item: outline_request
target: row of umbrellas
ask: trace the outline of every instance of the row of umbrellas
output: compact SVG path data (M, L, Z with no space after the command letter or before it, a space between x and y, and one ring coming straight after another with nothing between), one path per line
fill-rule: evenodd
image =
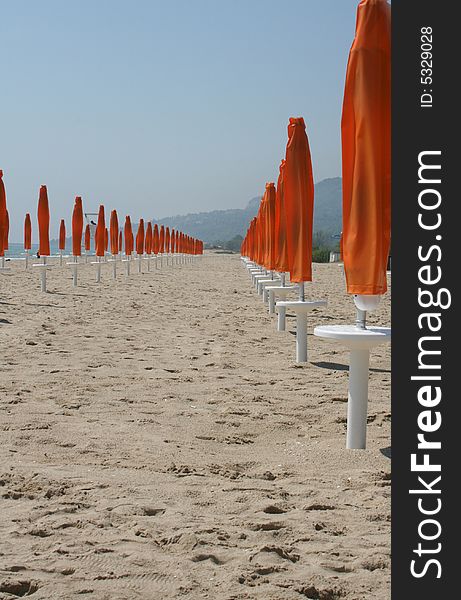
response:
M280 164L277 185L272 182L266 183L265 191L257 214L251 222L241 247L241 253L269 271L289 272L291 282L298 283L312 281L312 237L314 198L314 186L310 151L304 118L289 118L288 131L288 140L285 157Z
M140 219L136 236L134 237L130 215L126 215L123 232L119 226L117 211L113 209L110 214L109 228L106 227L104 206L100 205L94 237L95 255L102 258L108 250L113 255L117 255L122 252L123 242L126 256L130 256L134 251L140 256L144 254L162 254L177 253L194 255L203 254L203 242L167 226L159 226L148 221L146 227L144 219ZM82 253L82 239L86 252L90 251L91 241L91 232L89 223L84 230L84 216L81 196L75 198L72 216L72 256L79 257ZM38 222L39 245L38 252L41 257L50 256L50 243L49 232L50 214L47 190L46 185L41 185L39 194L37 218ZM9 217L6 202L6 195L3 180L3 173L0 169L0 258L8 249ZM30 214L26 213L24 224L24 250L29 251L32 246L32 226ZM66 227L64 219L60 220L58 249L65 250L66 240Z
M341 247L348 293L357 295L383 295L387 290L386 270L390 244L391 204L391 181L390 40L390 6L386 0L362 0L358 6L355 38L351 48L347 69L341 127L342 138L343 224ZM285 158L281 161L277 184L267 182L257 215L251 222L241 247L241 253L269 271L289 272L291 281L299 283L312 281L312 241L314 198L314 189L310 151L303 118L290 118Z
M355 37L349 55L346 77L341 126L342 141L343 219L341 246L347 293L353 294L357 313L355 325L321 325L314 328L313 335L347 347L350 353L346 448L366 448L369 360L370 350L380 344L391 342L391 328L366 325L367 312L376 308L382 295L387 291L387 264L390 246L391 225L391 8L386 0L361 0L358 6ZM281 162L277 186L268 182L256 218L251 222L242 245L242 258L260 289L264 287L273 298L275 291L286 290L284 273L289 271L291 281L299 284L300 298L297 302L278 301L280 331L285 329L283 321L286 308L296 311L297 362L307 362L307 338L305 313L321 303L304 301L303 282L312 280L312 238L314 195L310 151L303 119L290 119L285 159ZM273 286L274 271L280 271L282 287ZM269 280L262 270L272 271Z

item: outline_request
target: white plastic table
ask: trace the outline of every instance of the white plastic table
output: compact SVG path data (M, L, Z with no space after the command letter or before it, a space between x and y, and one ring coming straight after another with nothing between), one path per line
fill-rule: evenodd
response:
M268 292L269 306L269 314L271 315L275 314L275 299L277 295L285 299L287 295L288 295L294 291L298 291L298 287L293 285L283 286L269 286L264 289ZM285 329L286 307L279 307L278 314L278 331L284 331Z
M308 358L307 349L307 313L316 308L327 305L327 300L309 301L296 300L298 301L280 301L276 303L277 308L292 309L296 314L297 323L296 328L296 363L307 362Z
M314 335L349 347L350 353L349 384L347 418L347 430L346 449L364 449L366 445L367 411L368 397L369 363L369 357L371 348L391 341L391 328L385 327L369 327L361 329L354 325L332 325L328 326L319 326L314 328Z
M265 291L265 287L271 285L278 283L281 280L275 274L272 278L269 274L267 277L263 279L258 279L257 290L259 295L263 295L263 301L265 302L267 301Z

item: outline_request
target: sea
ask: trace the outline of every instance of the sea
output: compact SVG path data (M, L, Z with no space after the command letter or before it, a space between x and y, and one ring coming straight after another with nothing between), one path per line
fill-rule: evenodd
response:
M23 244L15 243L9 243L9 249L5 251L5 259L20 260L25 260L25 253L24 249ZM50 241L50 256L59 256L60 252L59 253L58 245L57 241L52 240L54 241ZM38 244L32 244L32 248L29 252L29 256L33 257L37 254L38 248ZM72 248L70 243L66 243L66 247L63 251L63 255L70 255L72 252ZM93 249L90 249L90 255L93 251Z

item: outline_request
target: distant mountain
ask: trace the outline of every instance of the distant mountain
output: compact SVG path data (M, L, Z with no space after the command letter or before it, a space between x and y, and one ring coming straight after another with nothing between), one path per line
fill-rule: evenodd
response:
M257 197L250 199L245 209L216 210L209 212L193 213L164 218L157 221L160 225L172 227L209 243L229 240L238 235L244 236L251 220L257 213L261 198ZM315 185L314 224L314 231L323 231L335 234L340 233L342 227L341 204L342 187L340 178L331 178L323 180Z
M224 242L232 239L238 235L244 236L251 220L257 213L261 198L257 197L250 199L245 209L216 210L209 212L193 213L164 218L157 221L158 225L164 225L181 231L189 235L200 239L207 243L211 243L219 241ZM342 178L330 178L321 181L315 185L314 220L314 231L322 231L332 234L340 234L342 227ZM133 230L136 235L137 223L133 223ZM66 241L66 247L72 242L69 237ZM58 240L53 240L56 244Z

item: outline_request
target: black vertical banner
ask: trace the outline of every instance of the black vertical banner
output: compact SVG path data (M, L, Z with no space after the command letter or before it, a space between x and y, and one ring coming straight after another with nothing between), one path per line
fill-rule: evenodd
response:
M392 5L392 329L392 452L393 474L392 505L392 596L395 600L414 598L418 600L459 597L458 575L460 522L458 511L460 501L457 495L461 436L460 408L461 354L461 330L458 296L461 273L461 191L454 181L461 173L459 81L459 23L455 14L457 3L433 0L393 0Z

